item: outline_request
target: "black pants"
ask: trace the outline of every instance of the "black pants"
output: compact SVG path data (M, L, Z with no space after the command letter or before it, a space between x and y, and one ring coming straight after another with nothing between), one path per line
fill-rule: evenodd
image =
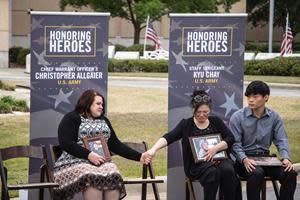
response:
M280 166L267 166L269 167L261 166L256 166L255 170L254 170L250 173L247 172L243 164L237 162L235 166L237 172L240 176L248 178L247 179L247 199L250 200L259 200L260 198L260 191L261 191L264 178L265 177L267 176L279 181L281 185L280 192L280 200L293 200L294 198L294 194L296 187L297 181L296 179L297 173L293 170L289 172L284 172L284 168Z
M221 162L219 165L210 167L208 171L209 175L214 176L216 177L216 181L215 181L208 183L203 184L204 190L204 200L215 200L219 185L221 189L224 196L224 200L240 200L242 199L241 188L240 182L235 172L233 163L232 161L228 159Z

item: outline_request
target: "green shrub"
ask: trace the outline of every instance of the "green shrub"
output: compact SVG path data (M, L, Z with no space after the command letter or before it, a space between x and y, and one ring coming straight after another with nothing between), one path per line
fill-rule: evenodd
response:
M264 60L260 60L246 61L244 64L244 75L263 75L286 76L300 76L300 58L275 58L277 59ZM111 72L164 72L164 73L168 72L168 61L164 60L121 60L109 59L108 71Z
M168 61L164 60L121 60L109 59L109 63L108 70L110 72L168 72Z
M15 111L28 112L29 110L29 109L25 100L17 100L13 98L10 96L4 96L0 98L0 113L12 113L10 112Z
M0 113L12 113L12 110L11 106L7 103L0 101Z
M284 76L300 76L300 58L274 58L276 59L264 60L260 60L246 61L244 67L244 74L247 75L263 75Z
M126 51L139 51L141 57L143 55L144 45L140 44L135 44L129 47L127 47ZM155 50L155 46L150 45L146 45L146 51L153 51Z
M29 110L29 109L25 100L15 100L13 104L12 105L12 110L15 111L28 112Z
M4 103L6 103L10 105L12 105L14 102L15 101L14 98L13 98L10 96L5 96L1 97L0 101Z
M115 51L139 51L141 57L143 55L143 51L144 45L142 44L135 44L131 46L127 47L119 44L116 44L115 47ZM151 45L146 45L146 51L151 51L155 50L155 46Z
M123 45L117 44L115 46L115 51L125 51L125 50L127 47Z
M245 50L249 52L249 51L258 53L259 52L268 52L268 43L264 42L247 42L245 45ZM272 52L280 52L281 44L280 42L275 42L277 43L273 43L272 48ZM296 51L300 51L300 43L298 42L293 44L293 50Z
M246 51L257 52L255 53L262 52L268 52L268 43L259 43L251 42L247 42L245 46ZM272 50L274 52L280 52L280 48L281 44L277 43L273 43Z
M15 63L17 62L17 58L19 53L22 48L23 47L13 47L9 49L9 62Z
M30 54L30 49L25 48L21 50L20 51L17 58L17 63L21 65L25 65L26 63L26 55L29 54Z

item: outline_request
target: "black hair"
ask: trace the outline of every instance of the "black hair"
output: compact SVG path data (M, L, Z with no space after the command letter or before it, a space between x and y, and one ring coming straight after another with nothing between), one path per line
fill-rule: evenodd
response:
M263 96L263 97L267 95L270 95L270 91L269 87L266 83L262 81L256 80L257 81L252 81L247 87L245 92L245 96L255 95L259 94Z
M102 98L103 102L102 107L103 105L103 110L102 115L106 114L105 113L105 100L103 96L98 92L94 90L86 90L79 98L75 107L75 112L79 113L77 114L81 114L85 117L91 115L90 107L94 101L94 99L96 96L100 96Z
M192 100L191 98L191 102L192 108L194 109L194 113L201 105L205 105L209 106L210 109L211 107L211 105L212 101L208 93L203 90L194 90L192 95L191 96Z

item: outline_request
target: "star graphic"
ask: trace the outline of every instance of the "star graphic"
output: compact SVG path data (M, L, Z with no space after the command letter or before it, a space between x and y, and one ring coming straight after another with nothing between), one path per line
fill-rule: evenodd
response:
M231 66L224 67L225 71L230 74L234 74L233 73L231 70L233 66L234 65L229 65Z
M34 85L38 83L38 81L31 81L30 87L31 91L36 89Z
M235 95L235 93L233 93L230 97L225 93L227 92L224 92L226 100L227 101L223 104L219 106L222 108L225 108L226 109L225 116L226 117L232 110L236 110L239 109L237 105L236 105L234 101Z
M169 88L174 88L173 83L176 83L178 81L176 80L169 80L168 83Z
M240 56L244 53L245 49L244 45L243 45L240 41L239 46L238 48L234 49L234 51L238 51L239 52L239 56Z
M64 93L62 90L62 88L60 88L59 93L56 95L48 95L48 97L55 99L55 101L54 108L56 109L58 105L62 102L64 102L70 104L70 102L68 98L72 95L73 91L71 91L68 93Z
M65 62L64 62L60 64L60 67L76 67L74 68L80 67L78 65L73 62L69 61Z
M108 51L108 45L105 43L104 42L102 48L95 50L98 52L103 52L103 56L105 57L107 55Z
M40 54L39 54L34 51L33 52L34 54L38 60L38 64L41 65L46 66L51 65L45 60L44 55L45 57L45 51L44 51Z
M182 38L180 36L177 40L173 40L172 43L178 44L176 45L178 46L182 44Z
M182 66L185 72L187 72L185 65L188 64L188 63L183 60L182 57L183 54L182 51L178 54L176 54L176 53L172 51L172 53L176 60L176 66L178 64Z
M33 41L35 42L40 45L40 46L44 44L44 37L40 37L37 39ZM48 38L47 36L46 41L48 41L49 37Z
M204 62L199 62L197 65L197 67L201 67L210 66L214 66L214 64L208 61L202 61Z
M183 21L177 21L177 22L174 20L172 20L171 27L170 28L170 32L174 32L173 31L181 28L180 25L182 22Z
M32 31L33 31L38 28L43 28L43 26L41 24L43 20L44 19L37 20L34 18L32 18L32 27L31 25Z

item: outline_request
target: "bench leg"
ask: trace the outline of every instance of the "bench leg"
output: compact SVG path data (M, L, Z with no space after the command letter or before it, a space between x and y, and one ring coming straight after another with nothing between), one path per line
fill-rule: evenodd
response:
M160 200L160 198L158 190L156 183L152 183L153 193L154 191L155 200Z
M143 183L145 184L142 184L142 189L141 200L146 200L147 190L147 184Z
M188 200L190 200L190 196L191 194L192 200L196 200L194 189L191 181L187 181L187 183L186 183L188 187L187 186L188 190L187 192L188 194Z
M262 200L266 200L266 180L263 180L263 182L261 192L261 198Z
M190 194L189 187L187 182L185 182L185 191L186 195L184 196L186 196L186 200L190 200Z
M279 200L279 188L277 182L277 181L272 179L272 182L275 194L277 200Z

